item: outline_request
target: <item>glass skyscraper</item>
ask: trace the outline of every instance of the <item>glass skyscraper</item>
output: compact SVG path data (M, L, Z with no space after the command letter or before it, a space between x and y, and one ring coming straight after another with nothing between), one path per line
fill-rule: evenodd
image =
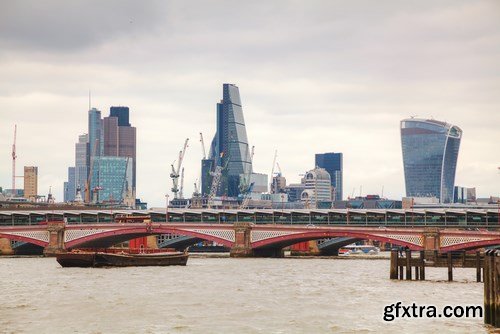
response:
M240 175L249 175L252 170L252 166L241 101L238 87L236 85L227 83L223 85L223 99L217 105L217 119L216 132L210 148L209 159L214 162L204 161L202 165L202 187L204 194L210 189L211 177L205 177L209 175L207 168L215 168L215 166L220 166L225 167L222 174L218 195L237 196L241 193L240 184Z
M457 161L460 143L462 135L462 130L456 126L440 121L411 118L402 120L400 124L404 170L406 190L406 196L411 197L437 197L441 203L449 203L453 201L454 184Z
M98 202L108 201L119 202L123 202L129 191L131 191L132 183L132 159L127 157L95 156L92 160L91 191L92 196L90 200Z
M315 154L315 166L318 167L323 168L330 174L331 180L331 185L333 188L335 197L334 200L342 201L343 191L343 153L332 153Z
M102 125L101 112L95 108L89 109L89 115L88 119L89 123L88 125L89 133L89 156L91 157L96 156L100 156L102 151L103 145L103 136Z

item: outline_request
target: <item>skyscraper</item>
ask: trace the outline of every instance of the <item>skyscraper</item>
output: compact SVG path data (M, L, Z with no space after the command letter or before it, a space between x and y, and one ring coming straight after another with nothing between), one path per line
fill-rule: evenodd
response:
M449 203L453 201L454 184L457 161L460 143L462 135L462 130L458 127L444 122L433 120L411 118L402 120L400 124L406 192L407 197L430 197L434 196L440 199L440 203Z
M88 177L89 169L89 160L90 156L89 147L89 138L88 134L84 134L79 136L78 142L75 145L75 161L74 184L71 189L75 191L71 197L71 200L74 200L77 188L80 187L82 193L82 197L85 198L85 188Z
M326 169L326 171L330 174L331 180L331 185L333 188L335 197L334 200L342 200L343 194L343 153L332 153L315 154L315 166Z
M135 193L136 183L136 128L131 126L129 122L129 107L110 107L110 116L103 119L103 155L108 156L114 156L127 157L132 159L132 183L131 185Z
M130 127L131 125L129 122L129 108L125 106L114 106L110 107L110 117L117 117L118 119L118 126L123 126Z
M202 189L204 194L210 189L211 177L208 177L209 173L208 168L215 168L215 166L223 166L223 170L218 195L237 196L242 192L240 181L240 175L249 175L252 171L252 166L241 101L237 85L227 83L223 85L223 99L217 105L217 118L216 133L212 141L210 149L209 157L202 162Z
M30 200L35 201L37 197L38 181L38 167L34 166L24 166L24 197Z
M89 138L89 155L91 160L95 156L100 156L102 151L103 143L103 136L102 125L101 112L95 108L89 110L88 124L89 134L88 132Z
M64 183L64 189L63 198L64 202L69 202L74 201L76 193L75 169L75 168L76 167L68 167L68 181Z
M91 201L96 202L110 201L119 203L124 201L131 191L132 175L132 159L125 157L97 156L92 160L91 191L92 196Z

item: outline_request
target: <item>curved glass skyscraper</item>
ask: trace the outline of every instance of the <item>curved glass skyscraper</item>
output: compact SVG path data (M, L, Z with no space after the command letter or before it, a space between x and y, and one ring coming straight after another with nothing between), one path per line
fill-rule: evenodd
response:
M462 130L456 126L441 121L410 118L401 121L401 135L406 191L406 196L411 197L429 197L434 196L438 198L441 203L448 203L453 201L453 196L456 167L460 143L462 135Z
M216 133L212 142L208 159L203 160L202 165L202 186L204 194L208 193L211 180L208 172L217 166L224 166L222 177L218 195L237 196L240 192L240 179L242 175L248 175L252 170L252 165L245 124L239 90L236 85L224 83L223 86L223 99L217 105L217 118Z

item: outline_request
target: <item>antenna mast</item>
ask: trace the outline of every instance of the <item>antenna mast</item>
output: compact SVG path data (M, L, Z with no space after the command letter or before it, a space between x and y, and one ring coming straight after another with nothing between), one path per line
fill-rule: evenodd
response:
M15 197L16 185L15 186L16 168L16 157L17 159L16 150L16 139L17 129L17 125L15 125L14 135L14 139L12 147L12 197Z

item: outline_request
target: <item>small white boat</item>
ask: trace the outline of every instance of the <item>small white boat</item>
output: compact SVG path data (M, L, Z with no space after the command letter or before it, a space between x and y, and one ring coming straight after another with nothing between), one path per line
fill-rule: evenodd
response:
M339 251L339 255L365 255L363 254L372 255L376 255L380 252L380 248L370 245L358 245L353 244L346 246L342 247Z

